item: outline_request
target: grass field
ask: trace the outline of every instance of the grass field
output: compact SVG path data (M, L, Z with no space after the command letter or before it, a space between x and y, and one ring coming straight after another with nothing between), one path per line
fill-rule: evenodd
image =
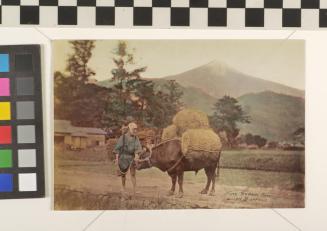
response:
M222 152L220 164L221 169L222 168L242 169L255 170L276 171L280 172L296 172L305 173L305 158L304 151L295 151L273 150L227 150Z
M304 151L295 151L273 150L223 150L221 156L220 167L223 168L237 169L260 170L268 171L289 172L294 172L305 173L305 158ZM111 154L103 147L98 147L90 149L79 151L80 152L66 150L61 147L56 147L55 149L56 157L60 159L71 160L83 161L98 162L105 161L109 161Z

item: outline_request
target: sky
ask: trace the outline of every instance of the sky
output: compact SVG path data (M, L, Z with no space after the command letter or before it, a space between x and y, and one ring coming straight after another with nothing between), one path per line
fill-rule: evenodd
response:
M145 78L158 78L181 73L208 63L214 61L225 64L238 71L251 76L279 83L299 89L304 90L305 86L305 44L303 40L126 40L130 51L134 54L135 60L135 64L129 68L147 66L147 71L141 75ZM90 60L89 65L96 73L95 78L99 81L105 80L111 78L111 71L115 66L112 60L114 56L112 52L118 43L118 40L97 40ZM54 70L64 72L68 55L72 53L71 46L67 40L58 40L53 43L54 53Z

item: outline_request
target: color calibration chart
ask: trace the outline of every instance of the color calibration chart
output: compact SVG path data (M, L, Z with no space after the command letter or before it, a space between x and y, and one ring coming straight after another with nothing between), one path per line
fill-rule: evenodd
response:
M0 46L0 199L19 198L32 198L44 196L44 171L43 138L42 89L41 76L40 45L20 45L18 46Z

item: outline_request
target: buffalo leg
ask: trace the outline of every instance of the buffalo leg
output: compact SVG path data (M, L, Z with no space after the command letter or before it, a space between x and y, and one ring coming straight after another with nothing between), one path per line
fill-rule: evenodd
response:
M179 190L178 197L181 198L183 197L183 181L184 171L182 171L178 174L178 178Z
M213 168L212 173L212 178L211 176L212 183L212 187L209 195L212 196L216 195L215 194L215 190L216 174L216 170L218 175L219 174L218 170L219 171L217 166L218 166L217 164L216 167Z
M177 179L177 174L169 174L171 178L172 182L172 185L170 191L168 192L168 196L170 196L174 194L175 190L176 183Z
M211 175L212 175L211 168L207 167L209 168L205 168L205 172L207 177L207 183L205 187L200 193L203 194L207 194L208 190L209 190L210 184L212 180Z
M220 170L219 166L220 152L219 155L218 161L215 168L214 173L217 173L213 176L212 181L212 189L210 193L210 195L214 195L215 193L215 186L216 178L219 178Z

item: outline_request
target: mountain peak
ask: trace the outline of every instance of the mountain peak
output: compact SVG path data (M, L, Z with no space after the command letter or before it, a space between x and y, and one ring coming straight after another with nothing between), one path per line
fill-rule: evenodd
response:
M221 61L216 60L212 60L212 61L198 68L206 69L210 72L219 76L225 76L227 72L228 68L229 69L231 68L225 63Z
M304 98L304 91L280 84L251 76L238 71L223 62L216 60L214 60L204 65L182 73L166 77L164 79L173 79L185 87L195 87L216 98L219 98L225 95L229 95L233 97L237 97L249 93L255 93L265 91L273 91L275 92Z

